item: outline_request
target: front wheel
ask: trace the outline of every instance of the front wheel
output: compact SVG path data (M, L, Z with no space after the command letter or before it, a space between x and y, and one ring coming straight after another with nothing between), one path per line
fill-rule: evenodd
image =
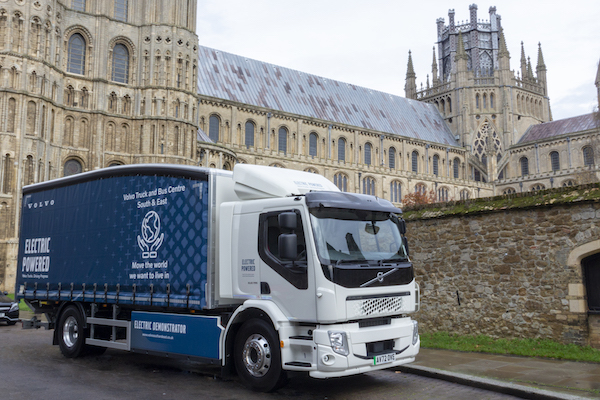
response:
M63 355L68 358L76 358L82 356L84 352L85 346L84 318L79 309L75 306L70 305L61 314L57 328L58 344Z
M260 319L253 319L244 323L237 334L234 349L234 357L236 370L238 375L245 385L255 391L266 392L274 391L285 384L287 380L287 373L282 369L281 360L281 356L278 337L270 323Z

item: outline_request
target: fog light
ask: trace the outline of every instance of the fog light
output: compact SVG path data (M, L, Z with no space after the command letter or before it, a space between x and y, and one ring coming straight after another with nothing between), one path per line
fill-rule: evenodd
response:
M330 354L326 354L322 356L322 363L329 366L334 364L335 362L335 356Z

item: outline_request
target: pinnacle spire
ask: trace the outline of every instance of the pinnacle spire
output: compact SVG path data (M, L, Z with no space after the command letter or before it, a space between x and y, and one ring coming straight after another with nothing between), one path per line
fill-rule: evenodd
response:
M532 68L531 63L530 57L528 57L527 68L527 76L528 78L532 78L534 77Z
M409 49L408 65L407 68L407 73L406 77L407 79L409 78L416 77L415 71L414 70L411 52Z
M409 49L409 53L407 69L405 87L405 96L410 99L416 99L417 94L416 77L414 70L412 59L411 51Z
M524 81L527 77L527 59L525 55L524 46L523 41L521 41L521 56L520 60L521 72L521 77Z
M500 29L499 48L499 57L506 57L510 58L510 55L506 45L503 28Z
M435 45L433 48L433 54L432 71L432 75L433 83L434 85L438 83L438 68L436 56L435 51Z
M545 65L542 51L541 47L541 43L538 43L538 53L537 70L544 69L546 69L546 65Z
M468 57L465 50L462 34L462 31L459 31L458 40L458 48L456 53L455 60L462 60L460 59L468 60Z

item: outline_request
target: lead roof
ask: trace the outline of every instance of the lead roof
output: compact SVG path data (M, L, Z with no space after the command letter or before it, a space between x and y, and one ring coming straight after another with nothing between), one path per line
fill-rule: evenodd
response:
M453 146L459 145L437 109L434 105L354 85L333 80L206 47L199 46L199 63L198 84L199 94L327 121L395 135Z
M599 127L600 127L600 121L596 113L593 113L584 115L538 124L530 126L517 144L522 144L551 138L557 136L579 133Z

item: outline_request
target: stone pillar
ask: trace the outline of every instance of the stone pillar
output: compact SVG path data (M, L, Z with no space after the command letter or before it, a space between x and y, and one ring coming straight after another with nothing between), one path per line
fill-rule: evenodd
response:
M600 349L600 315L595 314L591 314L588 316L589 332L589 343L591 347L595 348Z

